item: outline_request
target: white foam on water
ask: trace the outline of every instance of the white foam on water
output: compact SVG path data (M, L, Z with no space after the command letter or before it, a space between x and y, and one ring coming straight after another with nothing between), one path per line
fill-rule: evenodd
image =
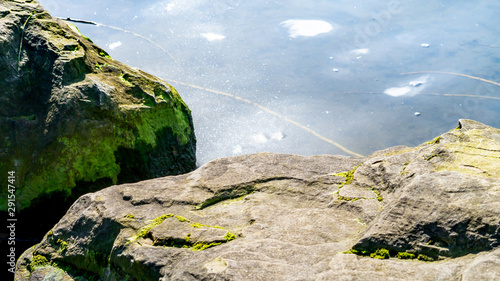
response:
M317 20L301 20L292 19L281 22L280 24L288 29L289 37L294 38L301 36L308 37L312 37L316 36L320 34L327 33L333 30L333 26L329 23L325 21Z
M201 35L206 39L209 41L217 41L222 40L226 38L224 35L210 32L206 33L202 33Z
M268 140L268 138L263 134L254 134L256 135L252 135L251 138L253 142L253 143L258 144L262 144L267 142Z
M122 42L121 41L117 41L117 42L110 43L108 46L110 50L113 50L121 46L122 44Z
M276 132L271 134L271 139L274 140L278 140L278 141L283 139L285 137L283 133L281 132Z
M427 86L428 81L430 77L427 75L419 77L417 80L415 80L405 83L399 87L392 87L385 90L384 93L390 96L398 97L399 96L410 95L414 95L418 94L424 90Z
M411 92L412 89L408 86L404 86L406 87L395 87L389 88L384 91L384 95L385 94L395 97L402 96L407 94Z
M243 151L242 147L239 145L237 145L233 148L232 152L234 155L242 153Z
M358 49L355 49L350 51L350 54L354 56L365 55L369 53L370 51L370 49L366 48L362 48Z

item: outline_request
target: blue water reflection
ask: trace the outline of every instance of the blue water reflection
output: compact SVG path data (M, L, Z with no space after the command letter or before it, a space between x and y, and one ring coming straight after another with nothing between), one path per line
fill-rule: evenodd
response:
M376 150L396 145L417 145L456 126L458 118L470 118L500 128L500 86L491 83L453 74L458 73L500 82L500 73L497 66L500 59L500 27L496 13L500 10L499 1L406 1L319 1L210 1L206 0L110 1L40 0L42 4L55 16L85 19L132 31L160 45L167 53L147 40L125 32L100 26L77 24L82 33L107 50L113 58L142 69L160 77L231 94L256 103L280 115L276 116L252 104L216 93L172 82L192 110L198 142L198 164L220 157L264 151L270 151L308 155L321 154L347 154L342 150L312 134L305 127L355 152L366 155Z

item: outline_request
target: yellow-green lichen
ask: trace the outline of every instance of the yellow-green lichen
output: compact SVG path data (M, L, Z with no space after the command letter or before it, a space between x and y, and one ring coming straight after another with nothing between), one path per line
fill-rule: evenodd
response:
M445 161L435 168L438 171L456 171L465 174L485 177L500 178L500 147L490 144L490 140L482 140L477 142L463 143L450 143L444 144L446 149L452 152L454 158Z
M337 193L337 198L338 200L349 201L351 202L356 201L361 199L365 199L366 198L356 197L348 197L342 196L338 194Z
M434 259L428 256L423 254L419 254L417 257L417 259L422 261L426 261L431 262L429 261L434 261Z
M185 218L185 217L180 216L176 215L175 217L177 218L179 222L190 222L190 220Z
M195 244L194 244L192 248L190 248L194 251L201 251L211 247L217 246L223 243L219 242L211 243L203 242L199 242Z
M345 179L345 181L338 187L340 188L351 183L352 182L354 178L354 174L357 168L363 164L360 164L356 166L351 170L346 172L344 172L333 174L332 174L333 176L344 177Z
M129 240L126 244L128 244L135 241L140 238L144 238L149 232L151 229L157 226L163 222L165 219L175 216L172 214L166 214L153 219L151 223L141 228L137 234Z
M87 40L92 43L93 43L91 39L81 33L77 26L76 26L73 24L69 22L66 22L67 24L70 28L72 30L77 33L83 38Z
M407 166L412 162L410 161L408 162L407 162L403 164L403 168L401 169L400 174L401 175L407 174L409 172L406 172L406 170Z
M216 225L214 226L208 225L197 223L191 223L191 225L190 223L191 227L195 228L206 227L210 228L225 229L221 227Z
M131 219L135 219L135 215L134 217L132 214L128 214L124 217Z
M381 248L383 249L378 249L373 253L370 254L370 257L376 259L389 259L390 257L389 251L387 249Z
M353 249L343 252L345 254L353 254L363 256L369 256L371 254L370 251L369 251L365 249L357 250L359 249Z
M424 143L428 145L437 144L440 142L441 136L439 136L430 141Z
M398 252L398 255L397 253L396 258L401 259L414 259L416 258L415 254L406 252Z
M236 239L236 235L228 231L226 235L224 237L226 240L228 242L232 240Z
M191 233L188 233L184 239L166 239L158 241L153 242L154 246L172 247L181 248L188 248L194 251L199 251L225 243L229 242L237 238L237 235L229 231L222 237L226 241L222 242L209 242L203 241L193 242L191 239ZM191 222L190 220L182 216L171 214L167 214L158 217L150 221L151 223L141 228L137 234L134 237L130 238L126 245L139 239L146 237L149 232L155 227L164 222L167 218L175 217L179 222L184 223L189 223L191 227L196 228L200 228L204 227L209 228L213 228L225 230L224 228L216 225L208 225L195 222L190 223Z
M46 257L45 257L41 255L36 255L34 256L33 256L29 265L29 268L30 272L33 272L36 267L40 267L49 265L49 262Z
M384 201L383 200L383 197L381 195L379 191L373 188L369 188L369 190L373 192L376 196L376 199L380 202Z
M59 239L56 242L57 245L59 245L59 251L60 253L64 253L67 250L68 244L66 241Z

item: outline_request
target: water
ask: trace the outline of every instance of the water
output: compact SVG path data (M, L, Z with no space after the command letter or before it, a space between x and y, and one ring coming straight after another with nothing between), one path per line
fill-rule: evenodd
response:
M500 27L497 13L500 9L498 1L358 1L242 1L174 0L152 1L115 0L111 1L41 0L41 4L54 16L83 19L121 28L141 35L159 45L163 50L146 39L108 27L76 24L83 33L109 52L114 59L142 69L168 81L175 87L192 110L198 142L197 149L198 165L216 158L265 151L310 155L321 154L350 154L331 143L336 143L355 153L364 155L395 145L415 146L455 127L459 118L473 119L500 128L500 86L489 82L500 82L500 73L497 66L500 61ZM476 80L472 77L479 77L489 81ZM236 96L261 106L240 100Z

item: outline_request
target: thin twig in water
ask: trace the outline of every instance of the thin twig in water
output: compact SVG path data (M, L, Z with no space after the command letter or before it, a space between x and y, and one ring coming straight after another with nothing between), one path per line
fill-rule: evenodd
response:
M401 75L421 74L425 73L429 73L446 74L451 75L460 76L468 78L485 82L490 83L495 85L500 86L500 83L482 78L464 74L458 73L449 72L439 71L417 71L415 72L414 72L401 73Z

